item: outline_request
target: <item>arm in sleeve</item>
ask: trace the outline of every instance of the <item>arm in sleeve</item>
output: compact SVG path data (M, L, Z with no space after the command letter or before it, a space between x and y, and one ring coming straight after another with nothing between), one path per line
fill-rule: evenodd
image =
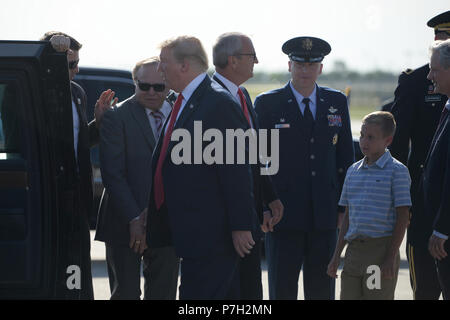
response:
M446 236L450 236L450 137L448 141L446 161L444 176L441 194L442 194L441 201L434 224L434 230Z
M342 94L342 104L344 109L342 113L343 117L342 122L342 129L337 143L336 150L336 165L338 181L338 185L337 186L339 195L342 191L342 189L344 182L347 170L354 162L355 158L355 153L353 143L353 139L351 129L350 117L346 97ZM338 212L345 212L345 207L339 207Z
M140 215L141 211L138 206L134 198L126 178L126 150L123 124L117 116L116 112L109 110L104 115L100 132L100 157L101 171L103 183L109 195L109 200L116 209L122 223L127 224L136 217Z
M414 88L411 88L411 81L408 81L409 74L402 74L399 78L398 85L395 91L395 99L391 111L394 116L396 123L396 130L392 144L389 148L392 156L404 164L407 165L409 150L409 145L413 122L415 107L417 97L414 93Z

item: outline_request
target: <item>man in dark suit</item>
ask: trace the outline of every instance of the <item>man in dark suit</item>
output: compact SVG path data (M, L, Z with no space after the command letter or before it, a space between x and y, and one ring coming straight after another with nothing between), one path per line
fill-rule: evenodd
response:
M283 218L272 233L266 233L266 256L268 260L269 286L270 299L297 299L299 273L303 266L305 299L335 299L335 281L327 276L327 260L331 258L337 235L337 227L343 216L342 208L338 208L338 201L347 169L354 162L354 154L347 100L344 94L329 88L317 86L316 81L322 70L321 60L332 50L329 44L321 39L309 37L299 37L287 41L282 48L283 52L289 56L289 69L292 79L285 87L261 94L255 99L255 108L259 118L261 129L279 129L279 171L272 179L285 209Z
M153 157L153 184L150 199L148 223L148 243L150 247L163 245L173 240L176 251L181 260L181 282L179 294L180 299L226 299L239 298L239 281L237 271L238 257L249 253L254 243L251 234L252 218L255 213L252 189L251 170L249 164L228 164L219 160L208 165L203 159L202 142L197 142L203 130L219 131L223 138L227 129L240 129L247 130L249 126L238 105L224 89L213 83L206 73L208 66L207 56L200 41L193 37L183 36L175 39L166 41L161 45L160 62L158 69L162 73L167 85L179 94L170 117L164 127ZM222 146L215 152L227 156L228 149ZM180 150L180 144L188 146Z
M95 240L105 242L111 293L111 299L140 299L140 270L142 257L144 257L145 299L175 300L178 275L178 259L172 246L153 249L146 249L145 228L152 176L150 171L152 154L164 122L171 112L171 104L165 99L169 91L157 69L159 58L153 57L137 63L133 71L133 77L136 87L134 95L106 113L102 122L100 145L100 158L102 178L105 188L100 207Z
M419 191L420 182L425 160L440 118L441 112L447 99L444 95L434 92L432 82L426 78L429 71L429 65L427 64L415 70L408 69L401 74L398 81L398 86L395 91L395 99L391 111L395 118L397 127L393 142L390 148L392 156L408 166L411 178L411 197L412 201L410 225L407 234L407 254L410 272L410 281L413 292L414 299L423 300L439 299L441 292L434 262L427 249L427 245L431 230L431 223L428 216L424 211L423 196ZM443 25L450 22L450 10L429 20L427 24L435 30L435 40L444 40L450 37L450 33Z
M432 257L436 259L437 273L444 300L450 300L450 258L448 255L450 248L448 238L450 234L450 119L449 115L450 105L450 100L447 100L446 104L442 112L441 117L427 156L423 177L423 185L425 204L425 212L430 218L432 222L432 232L429 239L428 249ZM427 78L432 81L434 86L434 92L450 96L450 39L446 39L448 40L435 42L432 48L432 54L430 60L430 71Z
M261 175L260 164L253 164L252 168L255 205L257 216L253 216L253 223L252 234L255 244L250 254L245 256L240 263L240 298L248 300L262 300L263 294L261 275L261 256L262 238L261 227L266 231L273 231L273 227L282 219L283 207L275 191L268 175ZM239 86L253 76L253 67L258 61L251 39L240 33L227 33L220 36L213 47L213 62L216 70L213 79L229 92L241 106L243 113L247 115L250 127L259 131L259 123L249 95L246 89ZM263 212L268 206L270 211Z
M110 90L103 92L97 101L94 111L95 119L88 124L86 113L87 98L83 89L76 83L72 81L78 72L79 52L82 46L79 42L65 33L52 31L45 34L40 40L48 40L57 51L67 53L72 95L73 135L74 159L76 171L76 178L73 196L73 213L71 217L66 240L68 244L67 257L67 265L62 267L62 273L68 276L65 271L69 265L79 265L81 273L81 288L67 291L67 298L84 299L93 299L93 292L90 253L90 239L89 216L93 209L93 199L92 168L90 158L90 148L97 144L99 139L98 128L104 113L112 104L117 103L116 98L113 102L114 93Z

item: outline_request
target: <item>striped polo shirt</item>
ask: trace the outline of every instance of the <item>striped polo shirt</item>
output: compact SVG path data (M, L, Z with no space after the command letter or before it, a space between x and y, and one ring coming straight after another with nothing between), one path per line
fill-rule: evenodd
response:
M396 221L396 212L394 208L404 206L411 206L410 189L411 180L407 167L392 157L387 149L384 154L372 165L366 164L366 157L350 166L347 172L340 200L339 205L349 207L349 228L345 238L348 241L358 238L375 238L388 236L392 235Z

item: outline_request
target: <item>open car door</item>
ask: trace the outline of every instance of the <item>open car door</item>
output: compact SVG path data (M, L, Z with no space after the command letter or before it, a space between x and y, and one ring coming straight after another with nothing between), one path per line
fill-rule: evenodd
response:
M74 175L74 162L72 116L69 79L66 55L54 51L48 42L0 41L0 299L28 299L67 298L67 268L68 258L66 252L68 230L70 229L70 209L73 199L71 198Z

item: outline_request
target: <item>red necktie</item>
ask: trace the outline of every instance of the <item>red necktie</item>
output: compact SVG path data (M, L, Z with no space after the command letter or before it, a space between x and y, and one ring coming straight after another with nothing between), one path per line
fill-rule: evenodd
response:
M182 103L183 97L181 93L180 93L173 107L168 126L165 134L160 153L156 169L154 180L154 195L155 199L156 207L159 210L162 205L164 201L164 190L162 174L162 169L165 158L173 129L176 120Z
M248 111L245 97L241 89L239 87L238 90L238 94L241 102L241 106L243 110L243 112L250 126L251 126L251 123L249 117L249 113Z

